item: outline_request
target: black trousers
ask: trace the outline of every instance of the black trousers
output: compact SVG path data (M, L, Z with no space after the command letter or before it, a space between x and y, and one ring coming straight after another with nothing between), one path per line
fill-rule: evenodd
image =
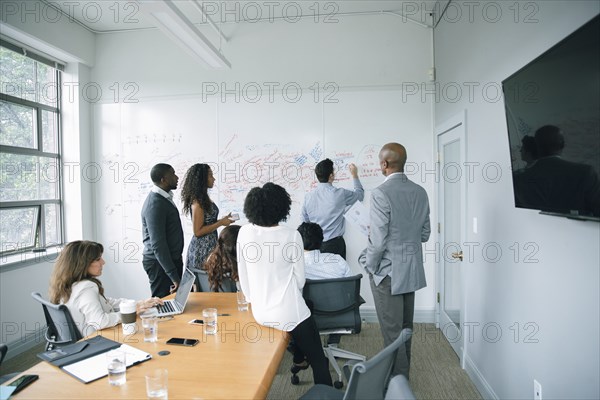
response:
M346 245L343 236L338 236L322 243L320 250L323 253L331 253L340 255L342 258L346 259Z
M297 364L302 363L306 357L312 368L314 384L323 384L332 386L332 381L330 373L328 360L324 354L318 330L313 315L298 324L294 330L290 331L291 336L290 349L293 353L293 362Z
M151 288L152 296L161 298L170 294L170 288L173 283L172 281L165 272L163 268L157 260L147 258L143 258L142 263L145 270L148 276ZM174 264L176 265L180 279L183 268L183 259L174 260Z

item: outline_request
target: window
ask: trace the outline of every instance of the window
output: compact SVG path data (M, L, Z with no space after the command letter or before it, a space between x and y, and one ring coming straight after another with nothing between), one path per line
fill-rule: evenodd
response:
M60 79L63 66L5 41L1 39L0 47L0 255L43 249L61 244L63 240L60 162Z

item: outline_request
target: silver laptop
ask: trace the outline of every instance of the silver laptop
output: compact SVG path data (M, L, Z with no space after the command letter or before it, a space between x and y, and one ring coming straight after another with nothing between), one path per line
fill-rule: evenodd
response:
M195 279L195 275L187 268L185 269L174 299L165 300L163 304L156 307L158 313L157 316L160 317L180 314L183 313L184 309L189 297Z

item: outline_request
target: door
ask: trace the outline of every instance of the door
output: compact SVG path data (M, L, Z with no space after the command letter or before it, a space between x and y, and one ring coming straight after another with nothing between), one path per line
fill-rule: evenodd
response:
M436 128L438 157L438 210L439 220L438 229L440 246L438 264L438 323L440 329L455 351L463 365L464 338L463 331L465 297L463 292L464 282L462 243L464 243L465 223L466 174L465 165L465 134L464 113L462 113Z

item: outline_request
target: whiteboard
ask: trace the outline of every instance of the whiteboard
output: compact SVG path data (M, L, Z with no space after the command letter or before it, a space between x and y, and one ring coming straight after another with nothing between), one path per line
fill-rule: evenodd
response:
M131 292L131 279L140 283L128 297L139 298L149 295L147 279L142 268L141 206L152 186L149 174L152 166L160 162L171 164L179 177L179 188L175 192L175 202L181 207L179 195L185 172L194 162L211 164L216 179L215 186L208 194L221 210L220 217L231 211L241 214L241 224L248 222L243 215L244 197L251 188L272 181L286 188L292 199L292 208L286 224L295 228L301 223L300 210L305 194L317 185L313 167L323 158L332 158L336 168L336 186L351 189L353 185L347 167L352 162L359 167L359 176L366 190L365 205L369 205L370 191L383 181L378 162L378 152L383 144L394 140L408 147L409 160L430 163L432 145L430 105L419 101L407 102L399 89L382 89L342 90L326 98L316 99L310 95L290 101L280 96L262 96L256 101L245 101L234 96L163 98L141 100L137 103L99 104L94 105L94 150L96 159L105 173L95 185L97 240L105 245L105 260L122 268L114 275L106 270L107 287L120 295ZM363 272L356 261L359 253L367 244L367 239L358 228L347 224L345 237L348 250L348 260L355 273ZM186 246L193 235L189 216L182 215ZM372 301L366 280L361 288L368 305ZM433 291L434 281L428 285Z

